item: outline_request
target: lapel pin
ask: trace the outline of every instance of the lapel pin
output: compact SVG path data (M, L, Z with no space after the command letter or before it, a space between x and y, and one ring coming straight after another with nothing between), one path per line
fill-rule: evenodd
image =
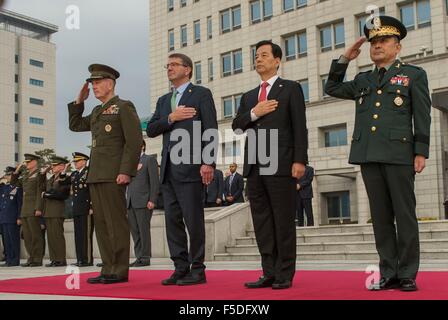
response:
M278 86L281 88L284 86L281 84Z

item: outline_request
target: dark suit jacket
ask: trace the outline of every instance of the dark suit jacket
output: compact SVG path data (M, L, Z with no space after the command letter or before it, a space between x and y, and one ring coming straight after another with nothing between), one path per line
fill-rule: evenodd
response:
M234 197L234 202L232 203L240 203L244 202L243 192L244 188L244 181L243 176L241 176L237 171L234 178L232 182L232 186L231 187L229 183L230 181L230 176L229 176L225 179L224 186L224 190L225 196L229 196L229 195Z
M239 129L245 131L249 129L254 129L257 141L259 138L259 130L264 129L268 131L267 135L269 138L269 129L278 129L278 167L275 176L291 176L291 169L294 162L306 164L308 162L307 149L308 145L304 98L302 89L299 83L278 78L271 89L268 96L268 100L276 100L280 103L275 111L260 118L254 122L251 121L251 111L258 103L259 86L243 95L238 113L232 124L233 131ZM248 177L253 165L248 163L248 140L246 137L245 152L245 160L243 173L244 177ZM260 168L270 166L260 164L258 158L251 161L256 162ZM268 142L267 147L267 154L270 155L270 147ZM256 141L251 141L251 146L257 145Z
M311 166L306 166L305 169L305 173L300 179L299 178L297 183L300 184L301 188L298 192L301 198L304 199L309 199L313 198L313 194L312 183L314 176L314 170Z
M136 208L134 209L146 208L149 201L156 203L159 190L159 185L158 166L156 158L145 154L140 157L139 165L140 169L138 169L137 174L132 180L127 189L126 197L127 199L127 208Z
M0 224L15 224L20 215L23 197L23 190L20 188L10 184L5 185L0 185Z
M220 170L215 170L214 173L214 177L212 181L208 186L204 186L205 194L205 203L215 203L218 198L222 200L223 200L224 186L223 172Z
M91 203L88 184L87 186L88 167L84 167L80 172L76 171L71 174L72 194L73 192L72 203L72 213L74 217L79 216L87 216L91 207Z
M167 94L159 98L154 115L149 122L146 130L148 137L153 138L163 134L163 142L161 171L160 175L162 184L164 182L168 158L170 151L179 141L170 141L170 137L173 130L180 129L186 130L190 136L190 147L187 151L190 162L189 164L183 163L171 166L171 172L175 180L182 182L198 182L202 181L200 170L201 165L205 164L215 166L216 162L216 154L214 154L211 162L205 163L202 157L202 152L204 148L211 144L218 144L217 139L210 141L202 142L198 145L197 140L203 137L193 137L193 126L194 122L200 122L201 126L201 134L207 129L218 129L216 111L214 101L210 90L203 87L190 84L182 95L179 105L183 105L195 108L197 112L194 118L170 124L168 121L168 117L171 112L171 99L172 93ZM195 153L199 158L193 159Z

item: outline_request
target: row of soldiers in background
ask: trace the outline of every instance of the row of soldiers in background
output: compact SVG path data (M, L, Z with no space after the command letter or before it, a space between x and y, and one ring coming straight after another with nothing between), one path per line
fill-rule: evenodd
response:
M88 170L86 164L89 157L80 153L73 153L73 162L76 170L69 176L65 173L69 167L69 161L61 157L54 156L51 160L51 166L40 170L38 163L42 159L38 156L33 154L25 154L25 164L17 166L17 168L8 167L5 171L4 182L1 187L0 198L0 216L1 228L4 240L6 262L5 266L18 266L20 259L20 226L22 226L22 234L29 257L26 263L22 264L23 267L35 267L42 266L42 262L45 251L45 230L47 230L50 263L45 267L53 267L66 266L66 252L64 232L64 222L65 202L72 193L73 198L71 204L74 220L75 242L77 258L76 266L88 266L93 265L93 248L92 244L93 230L93 223L89 192L86 182ZM51 176L46 176L51 170Z

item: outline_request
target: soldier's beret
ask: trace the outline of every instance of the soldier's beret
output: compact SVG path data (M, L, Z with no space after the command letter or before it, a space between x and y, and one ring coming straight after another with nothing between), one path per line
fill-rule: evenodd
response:
M109 66L101 64L91 64L88 69L91 74L90 78L86 79L87 82L92 82L93 80L106 79L110 79L115 80L119 78L120 77L120 73L113 68Z
M405 38L407 34L407 30L405 26L397 19L393 17L389 16L377 16L365 22L367 23L364 27L364 33L367 38L369 42L373 39L377 37L391 36L395 36L401 40Z

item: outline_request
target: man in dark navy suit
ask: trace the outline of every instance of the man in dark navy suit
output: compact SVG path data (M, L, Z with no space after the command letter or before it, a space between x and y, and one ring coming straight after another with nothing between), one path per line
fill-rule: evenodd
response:
M313 193L312 182L314 178L314 168L307 165L305 169L305 173L297 182L297 225L302 228L305 224L304 220L304 211L306 215L307 226L314 226L314 221L312 203Z
M229 166L230 174L225 180L224 186L224 190L226 202L227 205L231 205L235 203L243 203L244 201L243 193L244 189L244 181L243 177L237 171L237 165L238 164L234 163Z
M296 206L296 180L303 176L308 159L307 154L308 147L304 97L299 83L282 79L277 74L282 58L282 49L270 41L260 41L256 47L256 70L261 79L260 85L242 96L239 111L231 126L236 132L247 131L251 141L246 140L245 149L245 158L243 174L247 178L248 193L256 238L262 261L263 275L258 281L245 283L246 288L256 288L271 287L275 289L286 289L291 287L296 265L296 228L294 223ZM270 163L264 159L269 153L272 158ZM266 153L261 151L264 144ZM255 152L250 150L255 146Z
M205 255L205 230L203 198L203 184L207 185L212 181L215 164L216 152L212 151L209 157L204 158L201 152L216 148L218 142L216 136L207 141L202 142L202 136L198 136L198 125L200 135L211 128L217 134L217 119L215 106L211 91L203 87L191 84L193 65L190 58L182 54L173 54L168 57L167 74L173 86L172 92L163 96L158 100L155 112L147 127L147 136L153 138L163 134L163 144L161 170L161 188L163 193L165 213L167 238L171 257L174 263L175 271L171 277L162 281L162 285L192 285L206 282L204 259ZM188 248L187 234L185 230L185 224L188 231L190 243L190 248ZM184 134L181 139L177 138L177 134ZM187 147L180 150L179 145Z

